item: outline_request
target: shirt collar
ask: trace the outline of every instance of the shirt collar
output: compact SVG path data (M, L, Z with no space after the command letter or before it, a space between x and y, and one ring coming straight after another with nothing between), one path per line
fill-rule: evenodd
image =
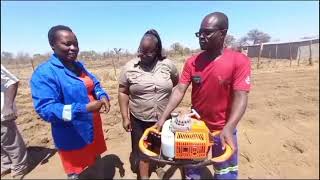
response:
M140 65L141 58L140 60L140 58L136 58L133 60L133 64L136 65Z
M55 65L59 67L64 67L64 66L57 56L54 54L52 54L50 58L50 62Z

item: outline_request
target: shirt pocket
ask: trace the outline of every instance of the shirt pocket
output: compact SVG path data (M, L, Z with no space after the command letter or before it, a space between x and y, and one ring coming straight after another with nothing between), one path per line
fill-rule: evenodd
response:
M131 72L127 74L129 83L132 84L137 84L143 81L142 75L143 75L142 73L138 72Z
M160 71L160 77L165 80L170 80L171 78L171 76L170 69L166 67L164 69L163 67Z

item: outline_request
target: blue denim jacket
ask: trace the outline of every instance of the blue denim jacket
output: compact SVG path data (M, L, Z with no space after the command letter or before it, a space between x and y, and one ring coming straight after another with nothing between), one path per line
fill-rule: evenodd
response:
M57 149L66 150L72 150L79 149L93 142L94 135L93 130L93 113L86 111L86 104L89 103L89 99L86 87L82 80L78 78L75 74L66 68L64 66L55 54L53 54L48 61L38 66L32 75L30 82L32 97L35 110L40 116L44 120L51 123L52 136ZM101 88L100 83L94 75L86 70L84 66L78 61L76 61L76 65L82 69L94 81L94 89L92 93L96 99L101 99L104 95L109 101L109 97L105 91Z

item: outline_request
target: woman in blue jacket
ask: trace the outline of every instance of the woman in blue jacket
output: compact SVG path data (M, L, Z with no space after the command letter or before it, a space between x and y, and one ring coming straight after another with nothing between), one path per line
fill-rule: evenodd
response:
M79 50L77 38L69 27L59 25L51 28L48 33L49 43L54 53L47 61L37 67L33 74L30 82L33 101L35 109L42 119L51 123L52 134L55 146L58 150L65 171L69 179L78 179L80 173L89 166L94 164L96 159L106 150L106 146L103 135L101 119L99 112L101 108L107 113L110 109L109 97L105 91L101 88L100 83L93 74L86 69L83 64L76 60Z

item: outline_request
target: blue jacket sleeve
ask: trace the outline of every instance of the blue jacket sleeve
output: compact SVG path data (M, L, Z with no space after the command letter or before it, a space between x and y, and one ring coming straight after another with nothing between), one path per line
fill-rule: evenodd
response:
M81 65L90 76L92 79L94 83L94 92L98 100L101 100L102 97L106 97L108 101L109 99L110 101L110 98L106 91L103 90L100 84L100 81L94 76L96 75L94 75L85 68L83 64L81 64Z
M92 77L94 84L94 91L98 100L102 100L100 99L105 96L107 99L108 100L110 100L109 96L102 88L99 81L98 80L93 74Z
M46 72L46 73L36 70L32 76L30 83L32 96L34 107L36 111L40 116L44 120L52 123L55 122L61 122L66 120L63 114L69 114L65 112L65 104L63 104L62 100L61 88L59 84L55 79L55 78ZM81 113L87 113L86 104L78 103L72 103L70 109L68 121L75 119Z

